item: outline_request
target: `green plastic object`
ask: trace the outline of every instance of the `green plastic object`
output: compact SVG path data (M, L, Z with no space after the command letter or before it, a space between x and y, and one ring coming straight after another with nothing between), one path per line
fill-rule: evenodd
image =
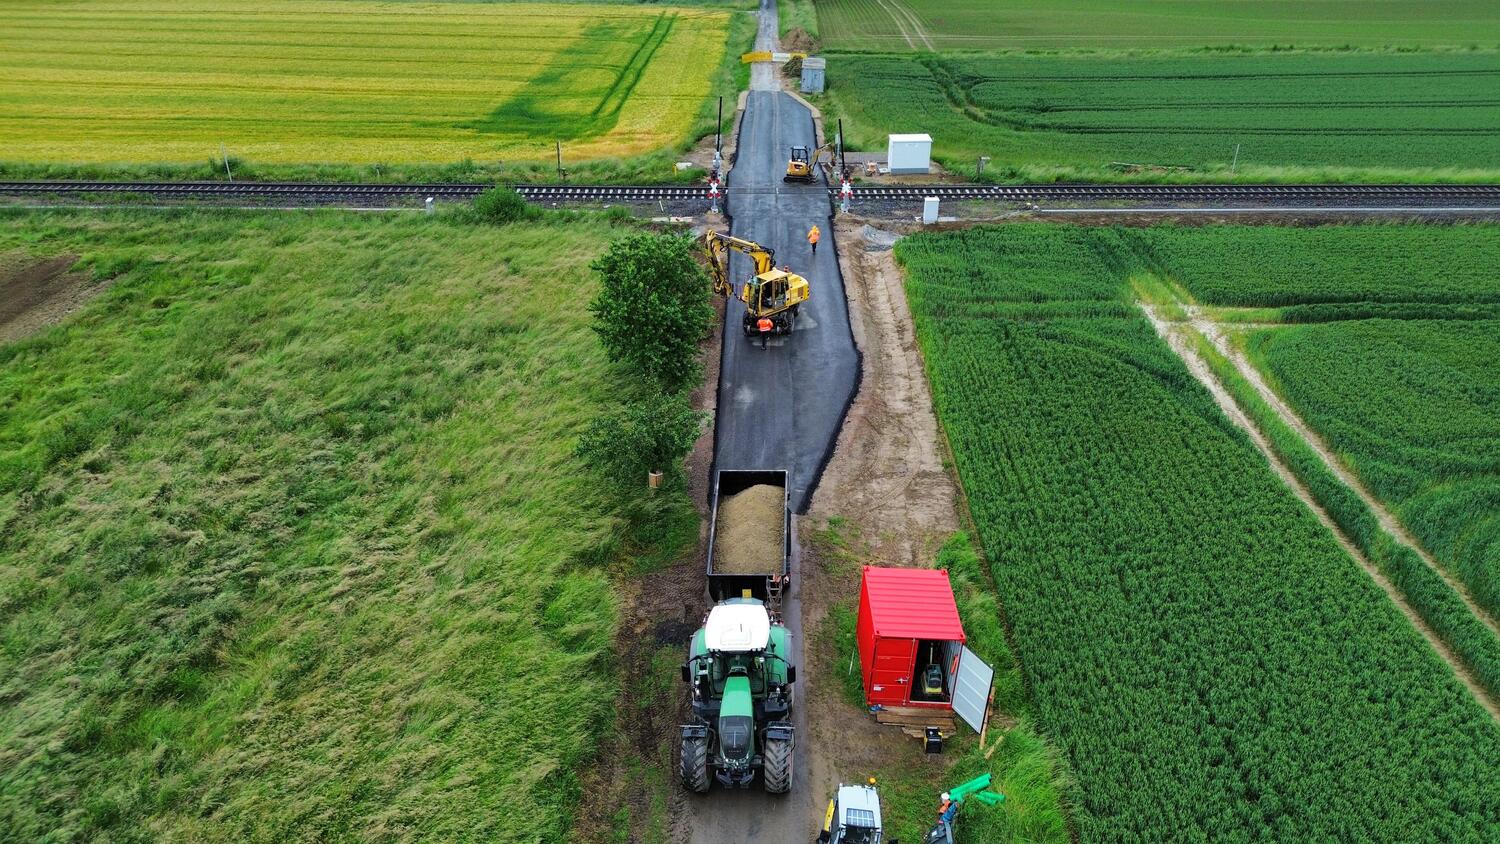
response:
M992 778L990 774L986 773L956 787L949 789L948 793L951 800L955 802L961 802L971 794L982 791L990 785Z
M1005 799L1005 794L991 791L982 791L972 795L978 800L988 806L994 806L1002 803Z

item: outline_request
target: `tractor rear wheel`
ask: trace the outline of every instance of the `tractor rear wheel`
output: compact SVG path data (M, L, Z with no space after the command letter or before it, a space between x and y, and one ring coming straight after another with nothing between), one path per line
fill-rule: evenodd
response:
M684 787L693 792L701 794L709 791L708 751L708 742L706 738L696 738L684 737L681 744L680 767L680 776Z
M763 769L763 780L765 792L775 794L785 794L791 790L793 775L793 742L782 739L767 739L764 746Z

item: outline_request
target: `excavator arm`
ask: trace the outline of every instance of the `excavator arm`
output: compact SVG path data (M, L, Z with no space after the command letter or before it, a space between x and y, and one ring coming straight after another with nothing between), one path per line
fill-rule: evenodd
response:
M735 298L745 304L742 325L747 336L759 336L769 332L785 335L791 333L799 306L811 296L808 280L786 268L779 269L775 266L773 250L754 242L708 229L702 237L702 245L709 264L714 292L727 298ZM737 291L729 277L728 254L732 250L748 255L754 264L754 273Z
M727 297L734 297L734 290L728 275L728 252L732 250L748 255L754 264L754 275L758 276L774 269L774 251L757 243L709 229L703 236L704 248L708 258L714 293Z

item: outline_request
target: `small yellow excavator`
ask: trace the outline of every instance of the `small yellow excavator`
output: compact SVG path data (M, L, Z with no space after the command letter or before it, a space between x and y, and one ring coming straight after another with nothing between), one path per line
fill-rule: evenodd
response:
M760 320L770 320L771 333L785 335L791 332L801 303L810 297L810 285L804 277L775 266L773 250L750 241L709 229L702 237L703 248L707 256L715 294L737 298L746 305L743 321L743 331L748 338L760 335ZM754 265L754 276L744 283L737 297L728 276L728 253L731 249L749 255Z
M809 154L809 148L805 146L792 146L784 181L814 182L817 178L817 165L825 154L831 154L834 150L834 144L830 142L818 147Z

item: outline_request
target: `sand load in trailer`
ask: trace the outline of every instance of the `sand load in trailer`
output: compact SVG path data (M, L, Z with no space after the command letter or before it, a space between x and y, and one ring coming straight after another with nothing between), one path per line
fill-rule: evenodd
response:
M770 611L778 611L789 576L791 533L791 513L787 488L788 474L785 470L721 470L716 472L707 564L708 592L715 602L737 598L754 598L765 602Z

